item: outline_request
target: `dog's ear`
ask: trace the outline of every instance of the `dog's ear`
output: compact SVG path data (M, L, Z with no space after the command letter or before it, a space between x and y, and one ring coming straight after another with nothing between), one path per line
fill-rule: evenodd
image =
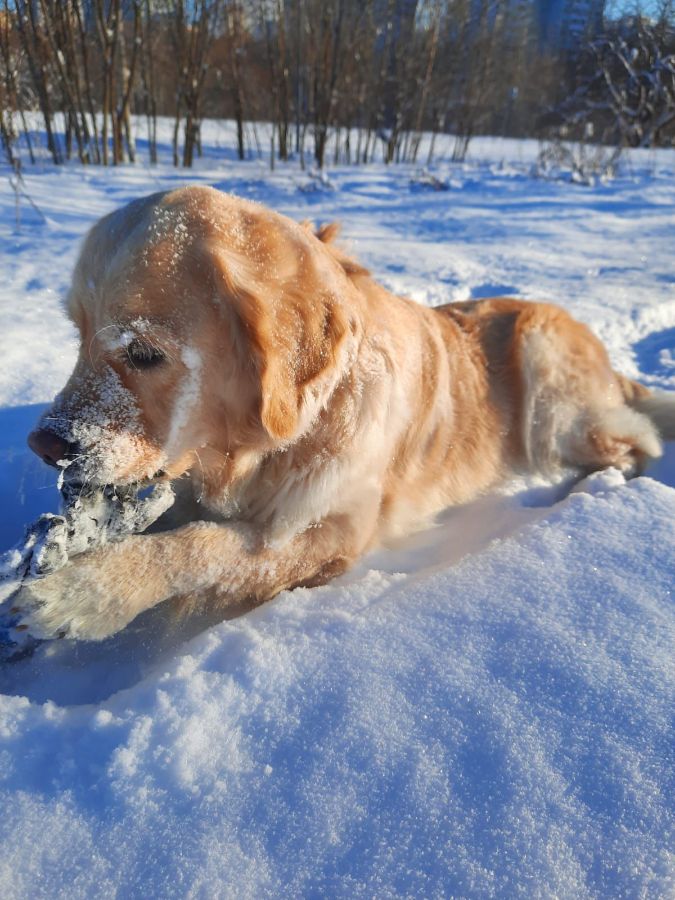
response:
M306 232L312 234L325 246L327 250L342 267L349 277L364 276L370 276L369 270L351 257L335 243L340 233L341 227L338 222L327 223L315 229L311 221L307 220L301 223Z
M264 428L273 439L289 440L297 433L302 413L312 387L325 375L338 364L337 354L347 328L343 311L334 297L319 293L298 295L296 291L286 291L273 302L247 297L238 309L256 356L261 390L260 418Z
M253 364L259 387L259 419L267 434L275 440L290 440L298 433L303 413L313 400L315 405L338 363L339 350L349 330L343 293L345 286L331 276L330 268L323 272L306 253L300 256L301 263L294 272L289 266L282 279L265 278L259 266L252 266L247 259L234 256L221 248L217 253L219 276L224 302L235 321L240 338L238 350L244 366Z

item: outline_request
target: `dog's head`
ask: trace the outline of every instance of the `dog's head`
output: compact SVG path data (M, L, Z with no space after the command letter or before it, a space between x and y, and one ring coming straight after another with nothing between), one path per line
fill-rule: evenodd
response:
M221 469L237 452L264 453L292 442L306 430L341 377L358 327L349 298L354 295L345 260L307 229L263 208L208 188L191 187L138 200L101 220L90 232L77 262L67 308L82 337L79 356L73 375L28 440L32 448L49 463L64 465L67 480L95 484L125 484L178 476L197 465Z

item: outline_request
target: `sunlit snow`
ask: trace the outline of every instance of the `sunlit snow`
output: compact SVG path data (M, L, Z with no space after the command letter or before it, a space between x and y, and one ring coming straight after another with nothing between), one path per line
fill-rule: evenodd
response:
M535 478L442 516L436 528L362 560L357 569L324 588L286 592L247 616L224 623L199 620L169 627L159 607L102 644L44 644L33 658L0 669L0 895L4 898L263 897L667 897L673 893L674 701L675 446L649 474L626 484L618 472L598 473L574 489ZM75 363L76 337L61 308L80 239L95 219L135 197L192 180L261 201L296 219L341 220L345 245L388 287L428 304L502 294L561 302L607 343L615 367L646 384L675 391L675 154L634 153L616 180L592 187L532 177L536 143L476 139L466 165L438 161L433 173L449 185L448 191L426 190L409 166L332 168L329 179L311 178L294 163L269 171L264 160L234 161L234 130L223 123L205 123L204 158L190 174L168 166L25 168L26 189L48 221L25 204L17 231L13 196L6 179L0 180L0 460L0 550L19 540L23 525L56 504L55 475L25 449L25 436ZM183 398L188 402L201 365L190 357Z

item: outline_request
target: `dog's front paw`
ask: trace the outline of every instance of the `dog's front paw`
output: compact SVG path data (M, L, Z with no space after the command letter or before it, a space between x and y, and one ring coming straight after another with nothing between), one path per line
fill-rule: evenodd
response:
M18 618L16 628L40 639L60 637L89 640L101 640L123 629L142 609L143 585L128 572L112 571L105 558L106 553L93 552L77 559L56 572L41 578L28 581L13 598L13 612Z

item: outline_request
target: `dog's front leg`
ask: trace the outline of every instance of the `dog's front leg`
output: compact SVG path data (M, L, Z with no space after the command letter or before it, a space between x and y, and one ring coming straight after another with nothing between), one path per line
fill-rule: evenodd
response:
M37 638L49 638L62 635L72 638L99 640L118 632L142 612L169 598L212 591L225 606L246 600L260 602L289 587L325 581L347 568L355 554L345 552L345 523L326 521L292 538L282 545L267 546L252 526L193 523L172 532L131 537L77 557L56 573L28 583L13 598L20 625Z

